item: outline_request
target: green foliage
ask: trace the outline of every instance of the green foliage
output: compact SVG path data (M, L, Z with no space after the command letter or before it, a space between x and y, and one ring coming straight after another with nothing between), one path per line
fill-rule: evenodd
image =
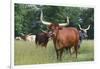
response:
M35 34L41 31L40 29L47 30L46 26L41 23L40 20L40 9L44 10L43 11L43 14L44 20L54 23L65 23L67 15L68 17L69 15L70 21L70 25L68 26L73 26L78 28L78 24L81 24L83 28L86 28L90 23L91 27L88 34L90 36L88 37L93 39L94 37L94 10L93 8L89 8L75 7L59 6L43 6L28 4L15 4L15 36L17 36L21 34L19 33L24 33L26 34L31 33Z

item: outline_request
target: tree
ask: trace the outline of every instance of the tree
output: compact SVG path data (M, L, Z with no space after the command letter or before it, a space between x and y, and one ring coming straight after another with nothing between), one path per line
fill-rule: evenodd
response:
M31 33L35 34L39 32L41 32L41 27L43 30L47 30L47 26L43 25L40 20L40 9L44 10L43 11L43 17L45 21L48 21L54 23L65 23L66 21L67 16L69 17L70 21L69 26L77 27L78 29L78 24L81 24L82 26L82 27L86 28L90 23L91 27L88 34L89 36L89 38L93 38L94 36L94 32L93 34L94 30L94 10L93 8L89 8L75 7L59 6L43 6L28 4L15 4L15 36L21 35L19 34L22 33L27 34Z

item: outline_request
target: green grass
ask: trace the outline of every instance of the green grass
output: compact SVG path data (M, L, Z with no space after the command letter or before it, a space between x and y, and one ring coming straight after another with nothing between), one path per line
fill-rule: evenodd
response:
M35 64L39 64L54 63L59 63L56 58L56 54L53 43L51 42L53 41L49 41L47 48L41 47L41 46L39 47L35 46L34 42L32 43L33 42L28 42L15 40L15 43L14 52L15 50L14 54L15 52L14 57L14 64L17 65L22 65ZM78 58L76 60L75 55L74 53L71 57L65 50L62 57L62 61L60 61L60 63L67 62L72 62L87 61L93 61L94 59L94 41L92 40L84 40L81 45L80 52L80 54L78 54Z

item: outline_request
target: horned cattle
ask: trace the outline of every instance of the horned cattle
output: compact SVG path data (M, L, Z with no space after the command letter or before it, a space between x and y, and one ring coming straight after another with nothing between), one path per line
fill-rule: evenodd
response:
M80 44L82 43L82 40L88 37L87 32L90 28L90 24L86 29L82 28L80 25L78 25L80 29L79 31L80 39L80 40L78 48L80 48Z
M42 45L40 46L47 47L47 44L49 40L49 33L47 32L43 32L36 34L35 43L37 46Z
M67 27L67 28L63 26L65 26L69 24L69 19L67 16L67 23L53 24L55 23L48 22L43 20L43 13L41 9L41 15L40 19L42 23L48 25L49 30L51 30L52 34L52 36L51 36L53 40L54 46L56 51L57 59L61 60L62 54L64 49L69 49L73 47L74 47L74 48L76 55L76 59L77 57L77 52L79 40L79 32L76 28L72 27ZM71 52L70 53L71 55Z

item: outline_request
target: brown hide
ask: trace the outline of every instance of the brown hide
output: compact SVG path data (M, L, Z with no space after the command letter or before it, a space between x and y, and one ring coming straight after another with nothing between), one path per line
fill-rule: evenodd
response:
M40 45L44 47L47 47L47 44L49 40L49 37L48 32L42 32L37 34L36 33L35 43L37 46Z
M62 27L58 25L52 24L49 26L49 28L52 32L52 36L55 48L57 56L58 57L56 58L61 60L62 55L63 51L64 48L68 49L69 47L69 49L73 47L74 47L74 48L76 55L76 59L77 57L77 49L79 41L79 33L77 29L73 27L69 27L65 28L67 27Z

